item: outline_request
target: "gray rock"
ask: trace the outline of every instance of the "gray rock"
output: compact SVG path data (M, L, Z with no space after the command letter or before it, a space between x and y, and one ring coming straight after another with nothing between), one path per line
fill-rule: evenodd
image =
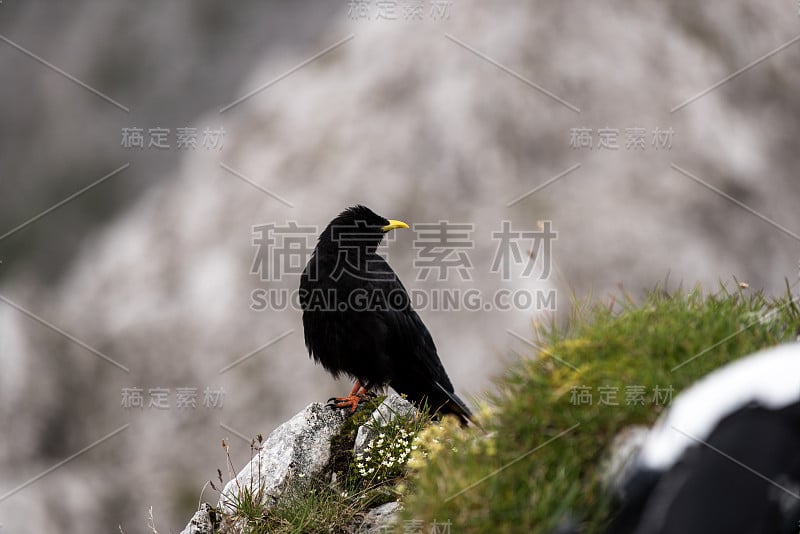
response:
M375 429L385 426L398 417L407 417L417 413L416 408L408 401L396 394L390 394L372 414L370 422L359 427L354 446L354 454L358 454L363 452L367 444L373 440L378 434Z
M400 511L403 509L399 502L395 501L380 505L370 510L363 518L361 522L353 531L356 534L374 534L391 531L390 527L396 522Z
M329 459L331 439L338 433L349 414L346 410L333 410L320 403L312 403L304 410L274 430L263 444L260 450L235 478L226 484L219 502L221 508L231 509L231 503L243 488L248 487L256 491L261 486L263 504L267 509L274 505L289 485L310 479L321 474Z
M263 505L268 509L276 504L280 496L289 488L298 488L307 481L322 474L330 458L331 439L340 432L345 421L350 415L347 410L333 410L320 403L312 403L308 407L274 430L264 442L256 455L238 474L235 478L226 484L218 505L224 511L232 511L235 498L245 487L261 492ZM401 508L400 502L389 502L376 507L367 512L361 520L352 524L352 531L365 534L383 532L394 523ZM400 417L407 417L416 413L416 407L398 395L389 395L371 415L371 420L377 429ZM181 534L209 534L213 533L212 508L204 503L196 513ZM363 424L358 430L356 452L363 449L378 433ZM240 532L244 526L234 519L224 523L229 532Z
M214 528L214 523L212 519L212 509L210 505L206 503L202 503L198 511L194 515L181 534L213 534Z
M622 483L627 479L644 444L649 432L649 428L641 425L624 427L614 438L609 448L609 454L603 465L601 476L604 486L614 491L620 491Z

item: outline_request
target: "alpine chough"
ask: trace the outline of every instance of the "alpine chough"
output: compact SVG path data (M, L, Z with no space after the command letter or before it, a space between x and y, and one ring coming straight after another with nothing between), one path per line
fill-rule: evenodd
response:
M439 358L435 344L427 328L411 305L408 293L394 271L376 251L386 232L399 228L409 228L405 222L385 219L364 206L358 205L345 210L332 220L320 235L314 252L301 277L299 298L302 309L305 343L311 357L335 377L345 373L356 382L348 397L333 398L335 407L355 409L370 389L390 386L419 407L425 403L434 413L456 415L464 425L471 416L470 411L455 394L453 386Z

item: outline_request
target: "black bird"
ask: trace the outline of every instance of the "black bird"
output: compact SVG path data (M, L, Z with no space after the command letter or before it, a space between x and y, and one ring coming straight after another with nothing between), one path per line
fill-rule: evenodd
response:
M349 396L334 399L336 407L354 410L370 389L390 386L418 406L426 403L433 412L456 415L464 425L471 416L470 411L457 396L439 357L432 337L417 313L413 310L406 290L394 271L376 251L386 232L399 228L409 228L405 222L385 219L364 206L360 205L346 209L333 220L320 235L316 248L301 277L300 294L306 347L311 357L335 377L346 373L356 382Z

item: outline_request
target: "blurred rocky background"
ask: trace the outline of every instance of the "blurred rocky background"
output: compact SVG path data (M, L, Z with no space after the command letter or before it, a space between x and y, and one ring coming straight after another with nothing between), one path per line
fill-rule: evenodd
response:
M196 506L203 486L226 462L219 440L229 438L237 470L249 459L249 438L269 431L310 402L349 390L307 359L298 310L254 307L252 292L296 288L296 272L253 272L266 249L253 246L260 225L321 227L346 206L362 202L385 216L413 223L466 223L471 225L468 279L449 269L445 280L420 280L413 232L398 231L385 251L408 287L426 291L479 289L486 297L501 289L544 295L555 289L557 316L568 312L571 294L606 296L621 284L634 295L661 282L671 288L701 284L711 292L735 279L776 295L797 282L800 241L799 203L800 21L797 2L586 2L368 1L250 1L172 0L162 2L3 0L0 4L0 420L0 524L3 532L144 532L150 505L160 532L179 531ZM532 349L517 337L531 337L530 322L552 313L544 309L444 310L428 305L421 310L457 389L466 399L481 395L508 361ZM546 219L556 232L547 280L524 275L516 264L508 281L492 270L503 220L517 230L533 231ZM196 128L196 147L177 145L182 128ZM134 128L142 129L144 148L130 142ZM141 388L144 408L129 407ZM149 405L167 391L165 408ZM180 406L194 390L196 407Z

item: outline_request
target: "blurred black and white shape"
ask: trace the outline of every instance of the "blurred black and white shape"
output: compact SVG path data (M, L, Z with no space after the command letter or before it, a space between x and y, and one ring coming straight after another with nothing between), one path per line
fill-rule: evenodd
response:
M800 533L800 343L791 343L764 350L720 368L681 393L645 438L640 451L620 473L613 487L617 510L608 534Z

